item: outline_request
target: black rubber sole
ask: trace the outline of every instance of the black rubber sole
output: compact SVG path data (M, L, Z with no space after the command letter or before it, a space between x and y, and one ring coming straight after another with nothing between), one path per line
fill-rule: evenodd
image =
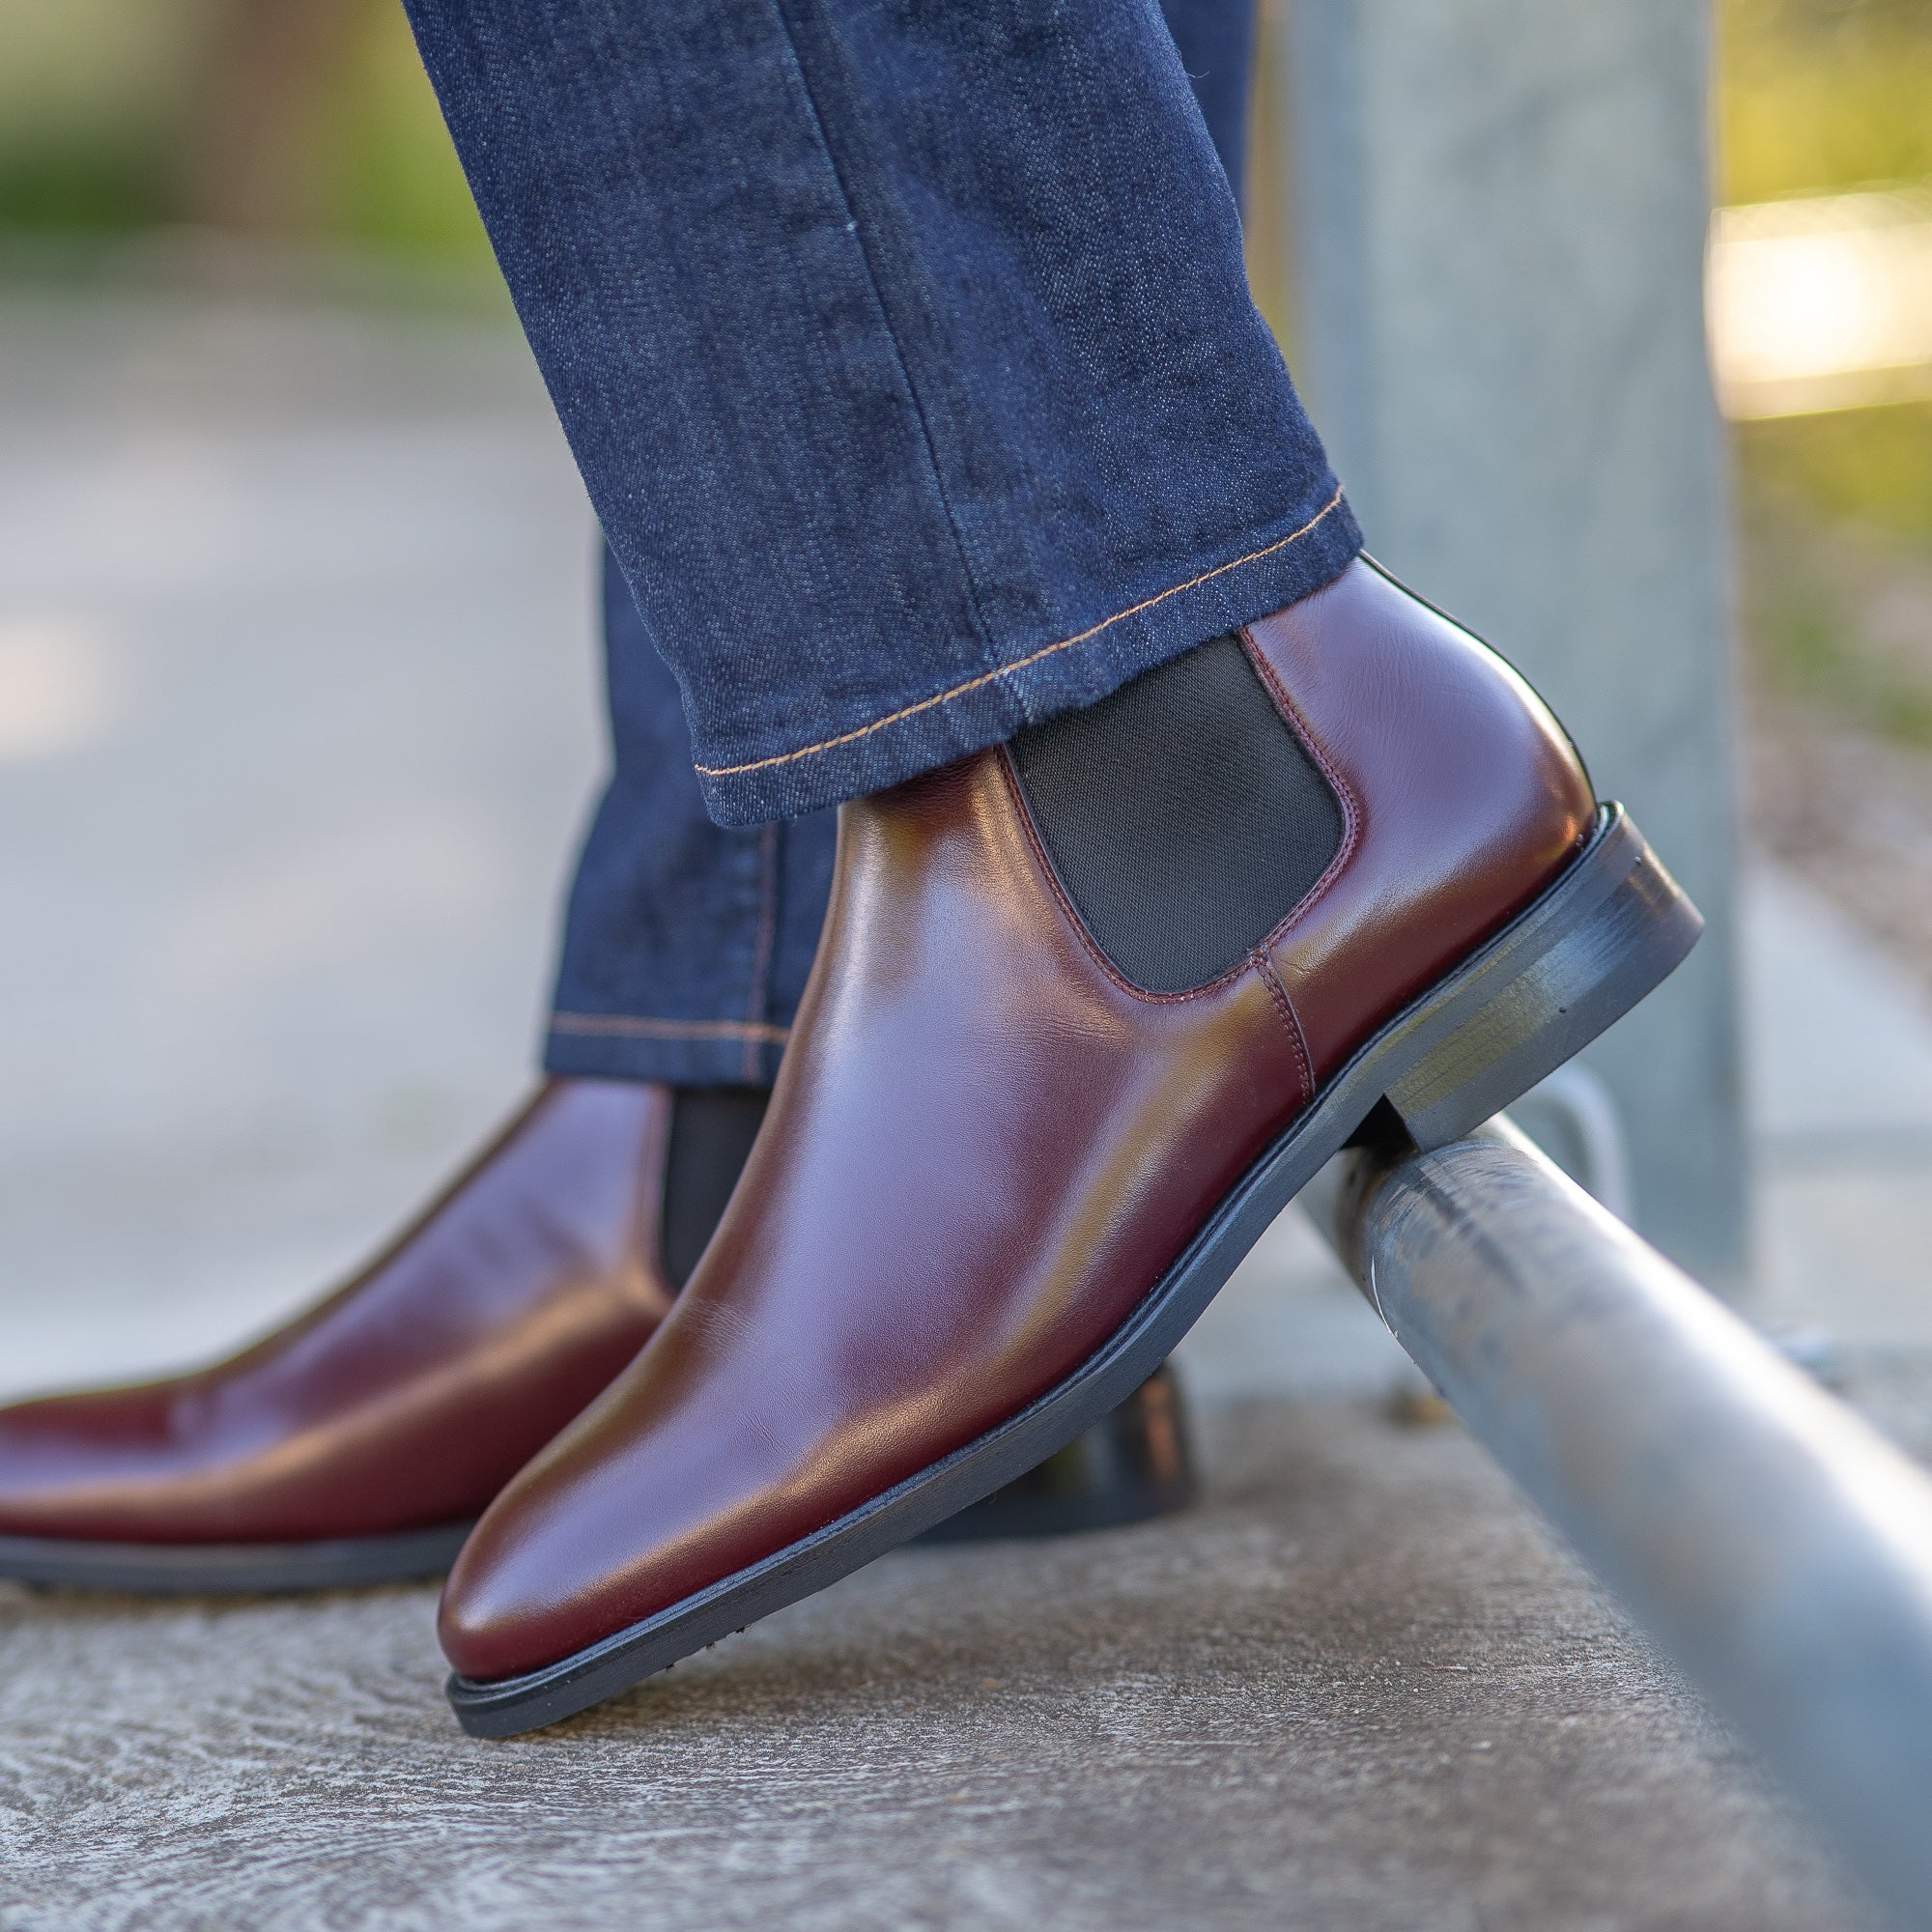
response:
M438 1578L447 1572L471 1526L466 1522L402 1534L290 1544L163 1545L0 1536L0 1581L148 1595L284 1594ZM1142 1520L1179 1509L1193 1499L1195 1484L1178 1381L1164 1365L1124 1402L1040 1465L925 1533L923 1541L955 1543L1065 1534Z
M448 1570L471 1526L462 1523L391 1535L284 1544L185 1545L89 1542L69 1539L0 1536L0 1578L34 1584L156 1595L278 1593L321 1590L438 1577Z
M995 1429L812 1534L662 1611L537 1671L495 1682L449 1678L446 1692L463 1729L481 1738L513 1736L572 1716L781 1607L818 1591L1035 1467L1129 1395L1173 1350L1267 1226L1385 1098L1425 1151L1464 1134L1552 1071L1661 982L1693 947L1703 922L1619 807L1609 805L1578 857L1519 918L1370 1038L1217 1207L1172 1266L1109 1340L1059 1385Z
M1172 1367L1164 1363L1131 1396L1033 1469L922 1533L915 1541L927 1545L1047 1537L1125 1525L1177 1512L1195 1501L1198 1487L1180 1385Z

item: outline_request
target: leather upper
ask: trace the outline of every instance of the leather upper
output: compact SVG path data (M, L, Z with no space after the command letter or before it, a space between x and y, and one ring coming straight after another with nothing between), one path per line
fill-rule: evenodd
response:
M711 1248L648 1349L491 1505L445 1585L440 1633L456 1670L481 1682L526 1673L621 1630L807 1535L1007 1418L1077 1367L1121 1324L1239 1176L1294 1119L1350 1047L1533 897L1579 844L1594 809L1586 778L1549 715L1497 658L1363 563L1326 590L1245 634L1250 655L1343 799L1347 831L1330 871L1264 948L1204 988L1159 996L1127 985L1089 939L1052 873L1003 753L989 751L843 809L829 920L763 1129Z
M635 1355L671 1301L658 1265L658 1227L670 1098L665 1087L588 1079L552 1081L450 1189L370 1267L306 1315L219 1366L142 1385L47 1398L0 1409L0 1534L152 1543L255 1543L366 1536L465 1522Z
M1596 801L1577 752L1541 699L1494 652L1366 562L1357 562L1325 591L1250 626L1244 634L1257 667L1323 767L1344 807L1344 838L1326 878L1270 938L1269 949L1309 1046L1318 1084L1333 1073L1355 1046L1529 902L1584 842L1594 823Z

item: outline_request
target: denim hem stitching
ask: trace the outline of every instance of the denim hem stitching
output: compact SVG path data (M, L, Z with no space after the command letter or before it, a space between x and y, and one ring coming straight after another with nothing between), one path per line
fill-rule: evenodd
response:
M1343 492L1339 485L1327 503L1303 526L1268 545L1205 572L1111 615L1077 634L1041 648L1021 659L988 671L852 730L794 751L720 768L697 763L694 769L709 779L735 776L782 765L849 744L901 721L950 701L1088 640L1107 629L1227 573L1272 555L1307 536L1343 503Z
M733 1020L685 1021L643 1016L555 1012L548 1023L550 1032L567 1035L682 1038L741 1038L753 1043L785 1044L789 1029L765 1023Z

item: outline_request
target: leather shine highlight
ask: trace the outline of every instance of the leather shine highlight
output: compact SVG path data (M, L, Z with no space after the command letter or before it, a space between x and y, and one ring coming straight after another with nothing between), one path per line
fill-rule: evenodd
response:
M651 1344L585 1414L550 1444L486 1512L447 1579L439 1628L461 1676L488 1683L554 1663L788 1546L978 1436L1063 1379L1119 1327L1240 1176L1313 1099L1313 1085L1413 986L1437 979L1536 893L1577 841L1588 782L1540 705L1495 657L1360 563L1328 590L1250 629L1248 646L1347 794L1352 831L1335 867L1263 952L1192 993L1152 995L1130 987L1106 962L1065 902L1001 753L988 751L842 809L832 907L763 1129L711 1248Z
M1271 937L1267 947L1304 1030L1319 1087L1364 1038L1527 905L1579 850L1594 824L1596 802L1587 776L1561 726L1528 685L1493 652L1367 563L1357 562L1326 590L1245 628L1242 636L1259 669L1342 794L1347 826L1343 849L1329 874Z
M40 1399L0 1410L0 1534L154 1544L278 1543L377 1535L465 1522L637 1352L670 1304L657 1258L662 1176L670 1111L669 1090L640 1083L572 1079L548 1082L497 1141L368 1268L309 1313L219 1366L149 1384Z

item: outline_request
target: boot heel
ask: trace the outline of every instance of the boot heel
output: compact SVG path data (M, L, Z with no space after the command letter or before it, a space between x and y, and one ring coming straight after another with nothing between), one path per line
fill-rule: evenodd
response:
M1558 881L1414 1013L1413 1060L1385 1092L1418 1149L1429 1151L1465 1135L1558 1067L1653 990L1688 954L1703 928L1701 917L1618 805L1605 806L1590 843Z

